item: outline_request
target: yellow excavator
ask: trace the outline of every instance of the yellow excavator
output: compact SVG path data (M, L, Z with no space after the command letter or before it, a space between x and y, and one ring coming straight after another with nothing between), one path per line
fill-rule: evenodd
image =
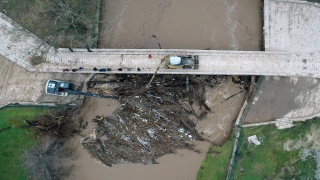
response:
M171 69L176 69L180 68L185 69L198 69L199 65L199 59L198 55L167 55L169 56L165 56L166 68Z
M199 56L197 55L167 55L163 58L162 58L156 70L148 84L147 84L146 88L149 89L152 82L157 73L160 68L161 64L165 61L166 63L165 68L168 69L176 69L180 68L185 69L198 69L199 67Z

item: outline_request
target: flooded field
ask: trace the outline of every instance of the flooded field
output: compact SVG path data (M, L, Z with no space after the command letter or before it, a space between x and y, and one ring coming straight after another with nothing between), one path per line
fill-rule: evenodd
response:
M192 0L164 0L160 1L154 0L104 0L101 15L101 34L99 44L100 48L121 48L144 49L201 49L224 50L246 50L257 51L261 50L262 44L262 4L261 0L245 0L241 1L231 0L200 0L196 1Z
M245 0L241 1L231 0L222 1L202 0L165 0L161 1L151 0L104 0L102 6L100 31L99 48L125 48L140 49L144 48L151 49L201 49L224 50L245 50L258 51L262 49L262 2L255 0ZM179 150L174 154L169 154L156 159L159 164L148 165L130 164L121 164L114 167L106 167L92 159L89 154L79 145L80 136L70 140L69 144L76 147L77 160L70 162L76 166L69 179L113 179L117 180L128 179L137 179L142 180L146 179L187 180L194 180L211 143L205 142L195 142L201 153L185 150ZM225 138L230 130L231 124L235 118L242 104L245 94L241 93L219 106L215 105L237 92L239 88L229 79L218 88L207 91L207 96L214 99L209 102L205 101L210 107L214 107L212 113L198 125L197 129L212 141L219 142ZM101 116L111 114L119 105L118 101L110 100L91 99L84 104L83 111L84 116L89 122L88 126L82 133L85 137L91 133L94 125L90 120L97 115ZM216 138L214 133L221 133Z

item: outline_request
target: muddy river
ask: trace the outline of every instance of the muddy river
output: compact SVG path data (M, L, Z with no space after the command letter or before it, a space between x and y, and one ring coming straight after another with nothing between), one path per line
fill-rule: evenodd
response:
M163 0L159 1L155 0L104 0L102 4L99 46L101 48L128 48L139 49L143 48L152 49L201 49L224 50L246 50L257 51L261 50L262 44L262 2L259 0L244 0L240 1L234 0ZM180 150L173 154L166 155L158 159L159 164L149 165L123 164L110 168L95 162L86 151L81 148L78 137L70 140L70 145L76 147L76 160L69 162L75 165L75 169L72 174L68 179L78 179L82 180L91 179L111 179L120 180L124 179L155 180L159 179L174 180L194 180L209 147L211 143L195 142L203 153L198 153L185 150ZM93 124L89 121L97 115L109 115L119 105L117 101L92 99L85 102L83 109L84 116L89 122L88 128L81 134L88 135L92 132ZM221 118L219 119L227 122L231 122L237 114L233 112L230 117L225 109L230 108L230 111L237 111L244 97L239 95L235 102L229 102L223 106L233 106L231 107L221 107L225 110L219 116L219 106L215 111L216 114L209 117L206 121L210 121L210 117L217 119L228 116L228 120ZM235 88L230 88L222 86L219 91L220 96L228 96L239 91ZM205 132L209 129L204 127L211 124L204 121L198 129ZM225 136L225 132L215 128L208 128L214 131L221 132L221 137ZM217 102L220 97L214 96ZM214 105L216 102L205 102ZM208 138L212 133L213 132L208 132ZM221 121L218 126L225 123ZM229 124L226 125L230 128Z
M144 49L201 49L224 50L248 50L257 51L261 50L262 42L262 4L261 0L244 0L240 1L234 0L156 0L104 0L101 16L101 37L99 42L100 48L121 48Z
M179 150L174 154L165 155L156 160L159 164L150 165L132 164L122 164L112 167L112 168L104 166L90 157L90 154L79 145L80 138L79 136L69 140L69 145L76 148L75 154L76 160L67 163L76 166L72 174L68 179L86 180L93 179L97 180L101 179L115 179L120 180L135 179L144 180L153 179L157 180L170 179L182 179L186 180L188 179L192 180L196 178L196 174L205 156L210 143L206 142L194 142L197 146L196 148L204 153L198 153L186 150ZM91 134L95 124L91 121L97 115L110 116L112 113L119 105L117 100L90 98L85 101L82 111L83 118L89 121L88 127L80 134L87 135Z

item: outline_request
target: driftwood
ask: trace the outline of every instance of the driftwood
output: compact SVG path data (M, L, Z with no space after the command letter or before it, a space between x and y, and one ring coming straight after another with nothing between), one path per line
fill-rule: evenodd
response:
M32 120L23 120L26 125L25 127L33 128L36 132L36 133L44 135L53 135L58 138L66 139L75 134L79 133L79 127L77 130L74 125L74 124L71 119L72 119L73 113L78 110L72 109L61 109L53 112L49 115L45 115L39 116Z
M197 118L203 118L211 110L205 103L205 96L204 88L200 89L201 87L212 86L216 83L224 82L225 76L198 76L176 75L156 75L149 88L145 88L152 75L115 75L113 80L103 84L103 80L96 75L96 79L93 79L95 86L91 85L92 90L99 86L99 92L108 92L103 90L104 86L107 90L112 90L111 94L121 97L120 101L121 107L110 117L97 117L93 120L97 125L93 136L85 141L81 141L82 146L95 158L108 166L112 166L122 162L147 164L156 163L155 159L167 153L173 153L178 149L185 148L193 150L194 146L185 142L189 140L204 140L195 129L195 122L189 119L189 115L193 115ZM193 104L204 108L197 112L193 109ZM106 84L111 84L106 88Z

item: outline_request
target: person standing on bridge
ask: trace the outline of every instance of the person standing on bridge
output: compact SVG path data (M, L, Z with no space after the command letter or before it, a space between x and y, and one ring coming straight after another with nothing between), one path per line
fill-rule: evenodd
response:
M88 52L93 52L88 45L86 47Z
M108 70L106 68L102 68L98 71L102 72L106 72Z

